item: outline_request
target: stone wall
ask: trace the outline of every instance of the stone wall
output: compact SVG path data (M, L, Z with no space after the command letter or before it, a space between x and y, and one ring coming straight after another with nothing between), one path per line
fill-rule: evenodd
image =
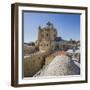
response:
M50 41L41 41L40 43L39 50L42 51L49 51L51 47L50 45Z
M28 55L35 52L36 50L35 46L24 45L24 55Z
M51 52L48 52L44 53L36 53L32 54L29 56L24 57L24 77L31 77L35 74L42 68L45 63L45 59L46 55L47 55Z
M49 56L45 58L45 65L51 64L50 63L55 57L55 55L49 55Z

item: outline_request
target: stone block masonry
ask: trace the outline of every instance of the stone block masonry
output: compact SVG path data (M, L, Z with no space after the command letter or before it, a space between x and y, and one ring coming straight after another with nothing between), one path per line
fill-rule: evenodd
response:
M32 54L24 57L24 77L31 77L35 74L42 68L45 63L45 58L50 52L43 53L39 52Z

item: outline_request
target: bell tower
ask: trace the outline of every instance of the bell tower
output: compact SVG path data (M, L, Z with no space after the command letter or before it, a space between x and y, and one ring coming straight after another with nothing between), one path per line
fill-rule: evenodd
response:
M39 46L40 51L46 52L45 51L51 50L51 44L55 39L57 36L57 31L54 27L52 23L48 22L46 25L46 27L41 28L41 26L39 26L38 36Z

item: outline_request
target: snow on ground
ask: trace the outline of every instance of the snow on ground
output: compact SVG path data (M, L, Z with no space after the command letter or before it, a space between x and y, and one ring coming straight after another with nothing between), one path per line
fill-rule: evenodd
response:
M80 50L79 49L74 52L76 53L80 53Z
M74 53L72 49L69 49L65 52L70 53Z

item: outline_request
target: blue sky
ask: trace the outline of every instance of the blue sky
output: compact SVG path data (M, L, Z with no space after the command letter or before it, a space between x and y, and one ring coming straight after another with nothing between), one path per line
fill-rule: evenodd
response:
M68 40L72 38L72 39L76 40L80 40L80 15L78 14L74 14L58 13L48 13L42 12L44 13L36 12L24 12L24 42L27 42L36 41L38 37L38 27L41 26L43 27L43 25L44 27L49 20L52 24L53 22L54 27L56 28L58 32L58 36L60 36L64 39Z

